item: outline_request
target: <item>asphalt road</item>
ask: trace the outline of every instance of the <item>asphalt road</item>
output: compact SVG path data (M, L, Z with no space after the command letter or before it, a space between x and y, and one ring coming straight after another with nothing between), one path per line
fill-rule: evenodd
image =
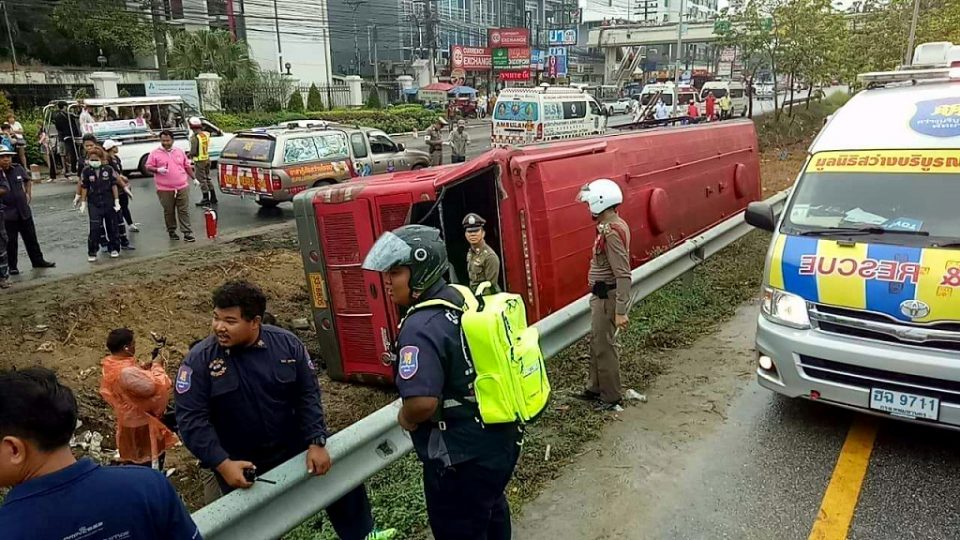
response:
M757 306L746 306L716 334L704 338L687 350L677 351L661 358L667 370L647 392L649 402L628 408L619 421L608 427L601 441L573 463L529 505L515 527L515 537L531 540L656 539L917 539L960 539L960 487L955 479L960 466L960 434L867 416L807 401L785 399L757 386L753 372L753 339ZM849 465L860 458L866 469L861 481ZM875 439L859 436L864 433L876 433Z

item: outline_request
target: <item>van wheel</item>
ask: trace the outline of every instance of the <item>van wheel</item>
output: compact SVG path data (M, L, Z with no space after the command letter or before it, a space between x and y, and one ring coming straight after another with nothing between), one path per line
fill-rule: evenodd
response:
M146 168L146 163L149 155L145 155L141 157L138 166L138 170L141 175L145 177L149 176L149 173Z
M273 208L277 207L280 203L280 201L269 199L260 199L255 202L263 208Z
M420 170L426 168L426 165L422 164L423 163L419 163L414 165L411 167L411 170Z

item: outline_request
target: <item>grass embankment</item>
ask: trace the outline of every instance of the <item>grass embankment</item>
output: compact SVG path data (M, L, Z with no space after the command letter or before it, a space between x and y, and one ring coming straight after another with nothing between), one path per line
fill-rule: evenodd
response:
M621 336L621 371L624 385L642 392L659 373L670 368L651 360L654 352L687 346L731 317L739 305L755 294L759 288L769 236L756 231L737 242L693 271L691 279L675 281L635 306L630 315L631 325ZM571 396L582 389L586 376L589 357L589 340L584 338L547 363L554 396L549 409L527 432L522 455L508 492L515 516L525 502L534 498L548 481L558 476L564 467L574 462L600 436L605 423L613 421L614 415L595 413L589 405ZM427 523L421 484L421 467L412 453L367 482L377 524L399 528L402 538L425 538ZM778 119L770 115L756 122L763 155L762 174L776 174L789 167L794 176L802 163L803 150L797 145L806 144L822 125L823 119L846 101L847 95L840 94L823 101L794 107L793 117L784 112ZM318 533L322 521L313 520L287 535L287 540L335 539L328 524ZM779 177L775 191L786 186ZM550 448L550 460L545 460L547 444Z

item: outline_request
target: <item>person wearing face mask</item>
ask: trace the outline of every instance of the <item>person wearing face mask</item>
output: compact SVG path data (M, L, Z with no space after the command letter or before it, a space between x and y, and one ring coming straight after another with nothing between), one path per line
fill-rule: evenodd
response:
M125 538L141 540L201 539L200 532L173 486L162 473L142 467L104 467L88 458L77 460L68 446L78 420L77 401L71 389L60 383L54 373L47 368L33 367L0 372L0 487L12 487L0 507L0 529L4 540L27 540L61 538Z
M88 151L86 167L81 171L81 187L80 214L89 213L88 262L95 262L100 244L101 233L105 228L109 253L111 258L119 257L120 246L117 222L117 217L120 211L119 192L119 180L117 174L107 161L106 153L99 146Z
M223 493L253 487L249 474L266 475L276 466L305 453L305 468L310 475L324 475L331 469L331 459L325 447L329 433L325 422L315 365L302 342L289 331L262 322L266 313L266 297L259 287L244 281L226 282L214 291L212 297L213 311L212 334L192 348L178 370L174 384L177 426L184 444L200 461L202 467L213 470ZM388 540L397 533L393 529L381 531L375 528L365 488L361 485L328 507L326 511L339 537L345 540Z
M587 204L597 226L597 230L588 276L588 281L592 294L590 299L591 315L591 354L588 385L579 396L583 399L597 402L596 410L617 412L622 411L622 393L619 361L616 340L619 331L627 327L631 298L630 232L628 224L617 214L617 208L623 201L623 192L617 183L609 179L599 179L584 185L578 197L579 201Z
M125 327L110 331L106 344L110 354L102 360L102 378L99 392L105 401L113 408L117 422L116 433L116 443L121 463L151 467L163 471L166 450L174 446L179 440L161 420L169 400L172 383L164 368L164 356L160 353L146 368L138 365L136 357L136 346L133 332Z

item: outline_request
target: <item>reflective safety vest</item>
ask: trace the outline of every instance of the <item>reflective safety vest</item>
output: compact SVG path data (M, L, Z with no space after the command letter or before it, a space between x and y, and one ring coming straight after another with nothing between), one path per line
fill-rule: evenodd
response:
M198 148L197 155L192 157L194 161L205 161L209 160L209 152L210 134L202 130L194 134L198 142Z
M459 306L443 299L430 299L415 305L408 311L407 316L414 310L430 307L444 307L461 313L460 322L476 375L474 392L482 421L488 424L519 422L524 423L534 420L546 407L551 390L539 343L539 335L536 328L527 326L524 301L520 295L504 292L491 295L483 295L484 290L492 285L488 281L478 287L476 294L467 287L452 284L464 297L464 305Z

